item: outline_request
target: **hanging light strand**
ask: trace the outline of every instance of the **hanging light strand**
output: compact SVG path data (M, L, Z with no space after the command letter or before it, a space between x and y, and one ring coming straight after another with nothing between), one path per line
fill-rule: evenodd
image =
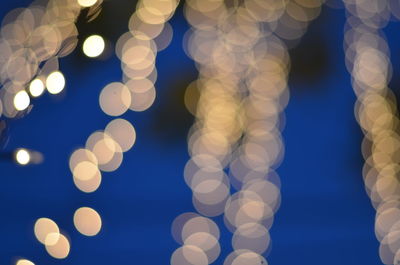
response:
M347 21L346 23L345 44L346 65L352 77L352 85L357 98L355 106L355 115L364 135L364 139L362 143L362 153L365 159L363 171L363 176L366 190L376 211L375 224L375 234L380 243L379 254L383 264L400 264L400 184L398 178L400 170L398 163L399 159L400 139L398 132L399 125L397 103L394 95L388 86L392 71L389 49L382 29L388 24L391 14L390 2L385 0L381 1L360 1L346 0Z

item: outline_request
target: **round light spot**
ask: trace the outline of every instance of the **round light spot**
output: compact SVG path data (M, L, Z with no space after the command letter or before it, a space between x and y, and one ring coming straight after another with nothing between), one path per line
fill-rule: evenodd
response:
M36 222L34 226L34 233L38 241L45 245L55 245L59 239L59 228L57 224L52 220L48 218L39 218Z
M94 35L90 36L84 41L83 46L83 51L85 55L92 58L97 57L103 53L105 46L105 42L103 38L101 36L97 35Z
M30 102L30 98L27 92L25 91L20 91L15 95L14 100L14 107L18 110L20 111L24 110L29 106Z
M102 221L100 215L94 210L90 208L86 207L82 207L77 210L74 215L73 221L76 228L81 234L88 236L94 236L98 234L101 229L102 223Z
M68 240L64 235L60 234L59 233L59 238L56 244L52 245L46 245L46 250L50 256L51 256L57 259L65 259L68 255L70 251L70 244Z
M39 79L34 79L30 84L29 89L30 95L34 97L38 97L42 95L44 91L45 87L43 81Z
M131 104L131 95L129 90L123 83L114 82L104 87L100 95L99 100L100 106L104 113L111 116L119 116L126 112Z
M105 132L111 136L120 146L123 152L125 152L132 148L135 142L136 138L136 132L134 128L131 123L126 120L122 119L115 119L110 122L106 127Z
M83 192L88 193L90 193L96 191L99 187L101 183L102 179L102 175L99 173L97 174L95 174L93 178L86 180L81 180L75 177L73 177L74 184L75 184L77 188Z
M65 80L64 76L61 72L57 71L56 71L54 72L53 72L47 77L46 82L46 86L49 93L53 94L57 94L61 92L64 89L65 85Z
M16 153L15 158L17 163L21 165L26 165L30 162L31 158L29 152L25 149L19 149Z

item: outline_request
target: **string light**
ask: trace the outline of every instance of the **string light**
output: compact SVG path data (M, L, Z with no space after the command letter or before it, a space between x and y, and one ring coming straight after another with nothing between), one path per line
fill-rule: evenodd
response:
M357 97L355 108L356 118L364 133L362 149L365 160L363 171L364 181L366 190L376 211L375 224L375 234L380 243L379 254L383 264L400 264L400 247L398 243L400 236L400 207L398 203L400 188L400 184L397 177L399 172L398 159L398 152L400 145L400 137L397 130L399 124L396 101L392 92L388 87L392 67L390 61L389 49L382 29L386 26L390 18L390 9L388 1L366 1L368 2L346 0L347 22L348 29L345 35L345 43L346 65L352 76L353 88Z
M123 72L123 82L113 82L105 86L100 93L99 102L100 107L105 114L116 117L125 113L128 109L136 111L143 111L150 107L154 101L155 95L154 83L156 78L155 62L157 49L157 43L153 40L160 32L155 34L152 22L156 20L158 25L167 23L168 19L172 16L179 3L177 0L168 0L166 1L154 1L150 4L142 1L138 2L136 11L131 17L129 26L131 30L121 36L116 45L116 54L120 59ZM112 172L119 168L123 159L123 154L132 148L136 140L136 131L129 121L119 118L114 118L106 127L104 131L93 132L88 138L84 148L76 150L70 157L69 165L76 187L83 192L90 193L95 191L101 186L102 172ZM95 210L88 207L83 207L76 210L73 218L75 227L81 234L88 236L95 236L100 232L102 225L101 215ZM88 57L96 57L104 51L104 39L100 36L92 36L84 41L83 50ZM68 255L69 247L66 240L62 254ZM57 258L63 255L48 249L49 254ZM132 24L133 19L141 23ZM163 8L169 7L168 12ZM146 13L149 9L152 13Z
M290 62L285 41L290 46L295 45L307 29L308 23L319 15L322 1L265 1L253 0L235 1L231 7L222 0L187 0L185 7L185 15L192 28L187 35L188 44L186 50L196 63L200 77L189 86L185 95L185 105L197 117L189 135L188 146L191 157L185 167L184 178L193 193L193 206L202 216L195 213L185 213L176 218L172 227L175 240L182 245L172 255L170 264L209 264L217 260L221 251L218 226L211 218L222 215L226 226L233 233L232 242L233 251L225 258L224 265L237 265L268 264L262 255L270 248L269 230L280 204L280 178L274 170L283 158L283 144L280 131L282 114L289 100L287 81ZM393 96L387 86L391 68L386 41L381 36L381 28L387 24L390 14L388 10L375 3L345 0L350 29L346 34L346 61L353 78L353 86L358 98L356 107L358 120L365 134L363 148L366 159L364 177L367 191L377 212L375 227L377 238L381 241L380 256L385 264L397 264L400 259L400 251L396 244L400 236L398 193L400 184L395 177L399 171L396 161L400 138L395 130L398 126L397 107ZM26 22L23 14L19 14L6 28L0 42L0 49L8 58L0 57L2 65L0 80L4 85L5 92L0 100L0 116L15 117L17 112L27 109L30 104L30 98L24 87L28 84L31 97L39 97L44 91L43 79L50 94L60 94L65 86L65 78L59 70L57 57L69 54L75 48L64 49L63 42L77 34L74 23L82 7L90 7L100 3L96 0L78 0L68 7L73 14L68 20L69 34L60 28L49 26L58 21L55 15L60 8L66 8L67 1L50 1L47 8L24 11L36 16L43 15L45 22L31 27L32 36L14 37L14 26ZM152 105L156 96L155 84L157 77L155 63L158 52L166 48L172 40L173 32L167 21L172 17L178 5L179 0L149 1L138 1L136 10L129 20L129 31L121 36L116 45L116 53L121 62L122 80L105 85L99 97L100 108L107 115L117 117L129 110L144 111ZM93 132L88 138L84 148L78 149L71 155L69 163L74 182L78 189L88 193L96 191L101 184L102 172L112 172L119 168L123 160L123 154L132 148L136 140L136 131L130 122L115 117L103 131ZM58 259L65 259L70 253L70 241L59 229L55 222L47 218L39 218L35 224L34 230L36 238L44 245L49 255ZM95 236L100 232L102 225L101 215L93 208L83 207L76 210L73 219L75 227L82 235ZM82 49L86 56L94 58L102 54L105 47L104 38L94 34L84 41ZM35 161L35 152L25 149L18 149L15 154L16 162L24 166ZM14 50L11 41L20 44L30 43L33 52L25 48ZM34 264L27 260L18 260L17 265Z
M0 39L0 51L2 55L0 58L0 83L2 86L2 92L0 95L0 100L4 103L3 114L10 119L16 117L19 113L27 108L27 98L24 92L27 88L33 97L39 96L43 93L42 88L37 81L33 82L39 73L45 79L49 73L49 69L53 72L58 71L58 64L53 63L61 57L68 56L76 47L78 32L75 25L75 21L80 13L81 6L73 1L65 0L51 0L45 5L41 5L36 3L27 8L14 10L8 13L3 21L2 32ZM54 87L50 86L49 91L53 91L55 94L60 92L61 86L59 85ZM16 104L9 104L9 102L13 103L14 98L18 99ZM20 96L23 100L19 100Z
M193 190L193 203L196 210L203 215L212 217L224 214L224 222L229 230L233 233L232 244L234 250L225 260L224 265L235 264L268 264L262 255L270 247L270 238L268 230L272 224L274 214L280 206L280 180L274 169L281 162L283 145L279 131L281 114L288 101L287 79L289 60L286 47L281 40L271 35L274 33L284 39L294 42L304 33L309 22L318 15L322 3L318 1L311 6L301 1L294 2L276 1L272 2L252 1L235 2L232 6L227 6L224 1L207 1L191 0L186 3L184 13L192 28L186 36L188 55L196 61L200 78L190 85L185 95L185 102L190 112L197 117L189 135L188 145L191 158L186 165L184 175L186 184ZM217 257L211 259L205 246L175 238L182 246L175 251L171 258L171 264L211 264ZM187 213L188 218L178 217L176 222L186 224L197 218L195 214ZM194 235L199 232L208 233L210 228L205 227L200 231L193 231ZM305 19L296 16L302 13L311 15ZM231 187L237 191L230 195ZM210 218L206 220L216 226ZM184 234L184 224L180 233ZM198 97L197 103L192 97ZM229 167L229 176L225 173ZM181 254L185 251L192 254ZM177 230L173 223L173 231ZM210 259L205 261L204 256Z

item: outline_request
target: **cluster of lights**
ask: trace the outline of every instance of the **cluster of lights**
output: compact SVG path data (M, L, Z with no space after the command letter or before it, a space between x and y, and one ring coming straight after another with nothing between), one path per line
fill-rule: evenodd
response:
M116 52L120 59L124 73L123 82L113 82L104 87L99 97L99 103L103 112L110 116L119 116L123 114L129 109L136 111L143 111L151 106L155 98L155 90L154 86L157 76L155 66L156 52L165 48L172 38L172 29L166 25L167 21L173 14L178 4L177 0L165 1L139 1L136 12L132 16L130 20L130 31L122 36L117 42ZM95 192L101 184L102 172L113 172L119 168L123 160L123 153L129 151L133 146L136 140L136 132L131 123L124 119L116 118L109 122L104 131L96 131L89 136L84 147L74 151L70 157L69 165L76 187L81 191L87 193ZM70 245L68 238L59 232L57 224L52 220L45 218L40 218L35 226L35 233L38 240L45 245L47 252L56 259L64 259L69 255ZM73 217L75 228L82 234L86 236L95 236L100 232L102 225L101 215L94 209L87 207L77 209ZM83 44L83 52L89 57L99 57L103 52L106 45L102 36L94 35L87 38ZM96 1L84 0L78 0L83 7L96 4ZM36 230L41 231L41 234L36 234ZM162 29L167 29L164 34ZM157 40L157 36L162 36Z
M199 78L188 87L185 96L185 103L190 112L196 116L196 120L190 132L188 142L191 158L186 165L184 174L185 182L193 191L192 201L195 208L200 214L208 217L200 217L194 213L186 213L178 217L174 222L172 231L175 239L182 246L175 251L171 258L171 265L192 264L211 264L217 259L220 248L218 242L219 235L217 226L210 218L224 214L224 223L233 234L232 243L233 251L225 258L224 265L237 264L245 265L268 264L262 255L270 246L269 229L273 223L274 213L278 210L280 203L280 179L274 170L279 164L283 156L283 145L280 133L282 112L288 102L287 79L289 60L286 48L281 39L294 43L303 35L310 21L319 15L322 1L270 1L248 0L228 6L225 1L188 0L185 7L185 15L192 28L186 36L187 43L186 52L195 61L199 71ZM208 224L192 230L187 228L194 220ZM231 186L237 191L231 195Z
M345 0L346 8L348 13L347 22L347 30L345 34L346 60L346 65L352 76L353 88L357 96L357 101L355 107L355 115L365 135L362 145L362 151L365 161L363 172L364 181L366 190L376 211L375 226L375 234L380 243L379 255L384 264L400 264L400 183L398 179L400 168L398 163L399 159L400 137L398 132L399 122L397 115L397 104L395 98L388 85L391 75L391 67L389 49L382 30L387 24L392 14L397 16L399 10L391 7L392 2L384 0L380 1L359 1Z
M78 32L75 25L75 21L80 13L81 7L75 0L51 0L45 5L35 3L27 8L14 10L8 13L3 20L0 39L0 82L2 86L0 93L1 108L0 114L10 118L16 117L20 112L28 109L31 102L31 97L37 97L43 94L46 87L50 94L58 94L64 89L65 81L63 74L58 71L58 58L63 57L71 53L76 46Z
M280 204L280 179L275 170L283 158L283 145L280 132L282 114L288 102L287 77L289 69L289 58L284 40L291 45L297 42L307 29L308 23L320 14L322 0L294 0L290 1L260 0L235 1L231 6L223 0L186 0L185 15L192 28L186 36L187 44L186 51L196 63L200 77L188 87L185 97L186 106L197 118L190 132L188 143L191 158L185 166L184 179L193 192L192 202L198 213L185 213L177 217L172 226L173 238L182 246L172 253L171 265L196 264L211 264L219 257L221 250L219 242L220 230L212 218L223 214L225 225L233 234L232 243L233 251L225 258L224 265L245 265L268 264L263 255L270 246L269 230ZM346 65L353 76L353 88L357 95L356 114L359 123L365 134L363 153L365 158L364 177L366 189L377 212L375 226L376 235L381 243L380 255L384 264L398 264L400 260L400 184L397 178L400 168L397 162L400 137L396 131L399 125L396 100L387 86L391 73L389 50L381 30L388 22L391 15L398 16L400 8L393 8L389 0L371 1L344 0L348 14L346 38ZM46 89L51 94L59 94L65 88L65 78L58 68L58 58L69 54L77 46L74 41L66 45L65 41L76 38L77 30L74 23L82 8L100 5L100 0L51 0L46 7L35 5L21 11L9 13L2 25L0 44L0 78L3 88L0 92L0 116L13 117L30 107L30 98L42 95ZM116 53L120 60L123 73L122 82L113 82L104 87L99 97L99 103L103 112L112 117L122 116L127 110L144 111L152 105L156 96L154 85L158 77L155 65L157 53L167 47L172 39L173 32L168 22L179 4L179 0L139 0L135 13L129 19L129 31L121 36L116 45ZM84 147L72 153L69 164L75 186L84 193L95 192L100 186L103 172L113 172L119 168L123 160L123 154L132 148L136 140L136 132L131 123L121 118L115 118L101 131L96 131L89 136ZM65 259L70 251L70 241L53 220L41 217L35 223L34 232L37 239L53 258ZM95 236L100 232L102 225L101 215L92 208L82 207L75 211L73 222L77 230L85 236ZM85 40L82 48L85 55L92 58L100 56L105 48L105 41L100 35L92 35ZM39 153L25 149L15 151L15 159L21 166L38 161ZM16 265L33 265L31 261L21 258Z
M75 22L82 8L93 6L102 2L95 0L49 0L44 6L37 2L27 8L13 10L3 20L0 39L0 82L2 86L0 93L0 117L3 115L9 118L17 117L18 113L29 108L31 101L31 97L35 98L41 96L46 89L51 94L59 94L65 88L65 79L63 75L58 69L58 58L66 56L76 48L78 33ZM70 249L70 244L67 236L61 233L56 223L49 218L41 218L36 221L34 229L36 238L44 245L48 254L57 259L62 259L68 256ZM98 214L92 209L84 207L77 210L73 220L77 230L86 235L91 236L97 234L101 226L101 220ZM38 164L43 160L42 153L22 148L15 151L14 158L19 165ZM15 264L20 265L34 265L34 263L26 259L20 259Z

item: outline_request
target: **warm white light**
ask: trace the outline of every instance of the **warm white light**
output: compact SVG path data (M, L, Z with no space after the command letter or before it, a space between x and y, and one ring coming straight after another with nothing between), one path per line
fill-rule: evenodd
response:
M104 50L105 46L105 44L104 40L101 36L97 35L92 35L85 40L83 44L83 51L86 56L91 57L91 58L96 57L102 54Z
M38 79L34 79L30 84L29 89L30 94L34 97L39 97L43 93L45 88L43 83L42 80Z
M14 100L14 107L18 110L20 111L24 110L29 106L30 102L30 98L27 92L25 91L20 91L15 95Z
M88 7L92 6L97 3L97 0L78 0L78 4L83 7Z
M46 82L46 86L48 91L52 94L57 94L61 92L64 89L65 85L65 79L62 73L58 71L54 71L56 72L53 72L47 77Z
M30 162L31 158L29 153L28 151L24 149L21 149L17 151L16 156L16 161L21 165L26 165Z
M17 261L16 265L35 265L34 263L28 260L24 259L21 259Z
M77 210L74 215L73 220L75 226L78 231L82 234L88 236L94 236L98 234L100 232L102 224L102 221L100 216L94 209L86 207L82 207Z

